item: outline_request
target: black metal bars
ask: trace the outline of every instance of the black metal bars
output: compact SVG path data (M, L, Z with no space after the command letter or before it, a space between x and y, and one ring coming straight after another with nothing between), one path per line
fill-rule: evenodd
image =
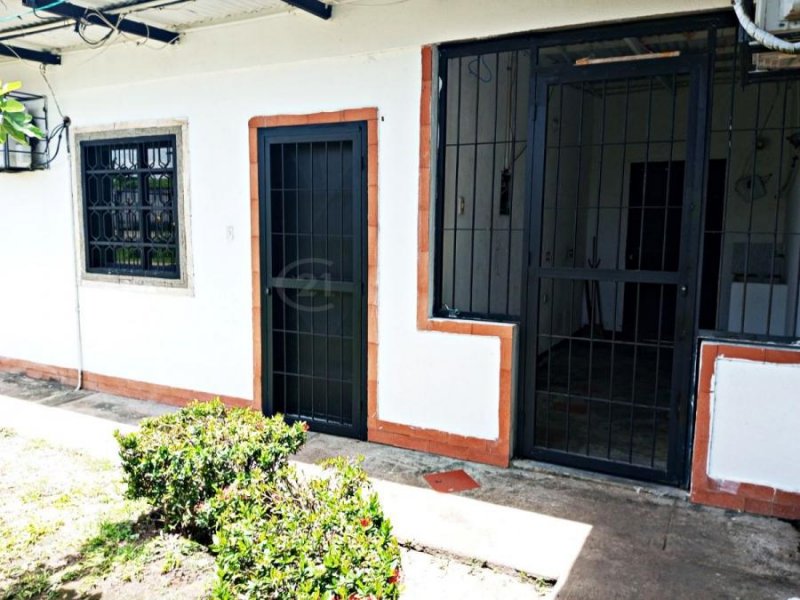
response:
M435 281L434 312L440 316L459 316L513 320L520 316L520 285L523 261L525 167L530 53L524 49L449 58L444 51L440 63L440 77L443 83L440 98L439 138L442 142L439 149L440 175L437 182Z
M798 294L800 290L800 181L797 175L800 168L800 116L794 108L800 100L800 77L787 74L780 78L748 78L742 61L752 61L752 54L739 51L734 28L720 32L726 43L718 54L710 144L711 149L704 237L704 264L700 327L708 335L796 340L798 336Z
M81 184L83 205L86 264L87 272L117 275L180 279L180 248L176 143L176 135L166 135L81 142Z
M332 15L332 6L317 0L282 0L286 3L307 12L324 20L330 19Z
M47 65L61 65L61 56L50 52L19 47L0 42L0 55L32 61Z
M289 420L302 419L317 431L363 438L366 434L365 385L366 338L365 313L366 246L365 177L365 124L343 124L272 128L259 131L262 282L265 294L262 306L265 411L283 413Z

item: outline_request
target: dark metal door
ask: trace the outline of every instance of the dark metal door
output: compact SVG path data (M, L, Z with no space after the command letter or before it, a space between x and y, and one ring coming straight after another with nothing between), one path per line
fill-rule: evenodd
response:
M366 156L365 125L360 123L270 128L258 131L260 187L263 369L264 412L284 414L288 421L305 420L313 430L359 438L366 436L366 338L366 304L364 298L366 287Z
M684 480L695 298L694 286L699 239L703 157L705 140L704 57L680 57L537 71L532 82L535 94L529 265L524 322L524 412L521 453L533 458L634 478L679 484Z

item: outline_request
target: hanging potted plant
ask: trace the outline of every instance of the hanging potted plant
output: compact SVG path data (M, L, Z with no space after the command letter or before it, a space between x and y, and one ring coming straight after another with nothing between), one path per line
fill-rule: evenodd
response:
M45 133L34 124L33 116L29 113L24 104L14 97L13 93L22 88L21 82L4 82L0 81L0 168L17 168L25 165L18 164L19 156L27 156L30 161L30 153L20 151L29 146L32 139L44 139Z

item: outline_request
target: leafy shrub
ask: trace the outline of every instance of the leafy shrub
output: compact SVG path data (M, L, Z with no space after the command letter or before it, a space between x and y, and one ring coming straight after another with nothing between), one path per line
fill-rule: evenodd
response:
M256 470L261 480L269 481L276 472L286 465L288 456L298 450L305 441L305 424L287 425L280 416L269 418L249 409L228 409L218 400L204 403L196 402L177 412L142 421L139 431L124 435L116 432L129 498L145 498L160 512L168 529L178 529L209 538L215 529L218 515L214 510L218 505L209 501L221 490L238 480L242 485Z
M278 477L256 476L243 485L238 482L221 495L226 504L212 548L217 554L218 578L213 591L215 600L231 600L240 598L317 600L398 599L399 593L400 553L390 523L384 516L376 494L371 491L366 475L358 464L344 459L335 459L326 463L326 477L304 480L290 467L284 468Z

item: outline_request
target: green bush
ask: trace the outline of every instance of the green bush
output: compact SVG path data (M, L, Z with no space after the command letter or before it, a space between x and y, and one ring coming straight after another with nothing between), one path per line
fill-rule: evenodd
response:
M397 599L399 595L400 552L389 522L384 516L376 494L372 492L365 474L358 464L344 459L326 462L326 477L304 480L290 467L285 467L277 477L257 475L248 482L238 482L223 492L225 505L212 548L217 554L218 578L213 591L215 600L252 599L320 600Z
M243 485L253 472L258 472L260 480L269 481L287 462L288 456L298 450L305 441L305 424L287 425L280 416L269 418L249 409L226 409L219 399L204 403L196 402L177 412L142 421L139 431L124 435L116 432L129 498L145 498L160 512L166 527L171 530L179 529L209 539L216 527L220 504L211 501L219 491L236 481Z

